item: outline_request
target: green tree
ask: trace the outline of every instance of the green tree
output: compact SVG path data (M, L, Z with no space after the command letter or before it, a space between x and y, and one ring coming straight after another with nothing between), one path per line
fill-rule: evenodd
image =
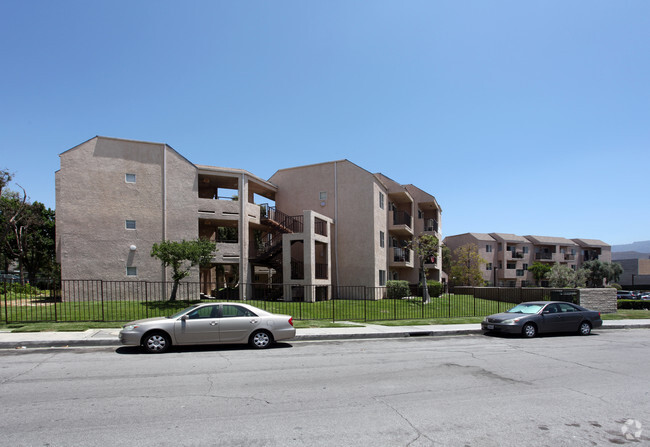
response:
M216 244L210 241L198 239L189 241L184 240L180 241L170 241L166 240L159 243L153 244L150 255L160 260L164 267L170 267L172 270L172 278L174 282L170 298L170 301L175 301L179 282L189 275L192 267L199 265L208 265L216 249Z
M52 278L59 277L59 267L56 262L55 241L55 211L45 207L41 202L34 202L30 207L29 213L34 217L35 223L30 229L27 235L26 242L26 253L24 259L24 264L28 272L30 281L34 282L38 276L46 276Z
M599 260L592 260L584 263L581 268L585 271L587 279L587 286L590 287L597 288L604 287L604 281L607 281L612 273L609 265Z
M528 267L528 271L532 273L535 280L537 286L540 286L540 281L546 278L548 273L551 271L552 267L547 263L535 262L530 266ZM558 286L553 286L556 287Z
M607 281L609 283L617 283L619 280L623 272L623 268L621 264L616 262L612 262L610 263L606 263L608 268L608 272Z
M28 243L30 235L34 227L40 223L40 216L33 212L32 206L28 201L26 190L18 185L22 189L22 194L4 188L0 197L0 221L1 225L0 232L0 242L3 246L3 251L5 255L5 261L8 265L7 258L14 259L18 261L21 285L25 282L24 272L25 266L24 264L28 249Z
M477 244L466 244L454 250L452 254L452 263L451 267L452 277L455 285L480 286L484 285L484 281L481 267L488 262L479 255Z
M0 196L2 196L2 193L4 189L11 180L12 180L13 176L8 170L4 169L0 169Z
M551 287L563 288L568 287L576 288L585 286L586 282L586 278L585 271L581 269L575 271L569 265L556 263L551 267L547 277Z
M423 293L423 304L429 303L430 299L427 283L427 270L424 265L426 261L430 261L438 255L439 247L440 246L438 238L432 235L426 234L421 234L409 243L409 248L413 250L418 258L420 267L420 277Z

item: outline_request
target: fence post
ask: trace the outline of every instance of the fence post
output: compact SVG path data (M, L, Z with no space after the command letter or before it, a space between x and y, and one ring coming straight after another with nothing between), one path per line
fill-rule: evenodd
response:
M148 282L146 281L144 281L145 289L145 317L148 318Z
M104 311L105 313L104 304L104 293L103 280L100 280L101 292L101 301L102 317L102 321L105 321L105 316Z
M58 306L56 293L57 291L57 285L56 280L51 280L52 288L51 286L52 292L51 296L53 297L55 322L58 322L58 314L57 310ZM63 292L61 289L61 303L63 303ZM62 280L60 285L62 290Z
M7 286L6 281L3 281L3 288L5 300L4 298L5 319L5 323L8 324L9 322L8 310L7 301L7 295L8 291L7 290Z

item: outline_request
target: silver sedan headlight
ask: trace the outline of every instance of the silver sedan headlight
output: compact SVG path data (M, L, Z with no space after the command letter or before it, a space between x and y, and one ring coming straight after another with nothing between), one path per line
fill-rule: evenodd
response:
M132 324L128 324L123 326L123 330L132 330L138 327L138 325Z

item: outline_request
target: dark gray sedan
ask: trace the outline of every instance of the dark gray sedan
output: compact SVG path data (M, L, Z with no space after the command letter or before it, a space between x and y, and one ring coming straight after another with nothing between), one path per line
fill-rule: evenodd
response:
M571 303L554 301L542 301L538 302L527 302L519 304L506 312L487 316L482 323L482 330L486 332L521 334L529 338L535 337L539 333L564 332L577 332L582 335L589 335L592 329L602 326L602 321L599 312L586 309L580 306Z

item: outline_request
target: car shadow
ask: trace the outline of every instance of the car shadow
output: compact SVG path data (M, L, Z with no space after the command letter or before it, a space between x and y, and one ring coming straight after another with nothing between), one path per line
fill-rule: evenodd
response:
M580 337L584 337L576 332L558 332L556 333L542 333L538 334L533 338L553 338L571 336ZM523 338L527 338L521 334L504 333L488 332L484 332L483 336L489 337L500 338L516 338L518 339ZM593 332L587 337L593 336L597 336L600 334Z
M209 345L175 346L170 347L170 349L162 354L176 353L209 352L247 351L265 351L281 349L292 348L291 344L284 342L277 342L265 349L258 349L252 348L246 345L237 344L229 345L230 344ZM139 346L123 346L116 349L115 352L122 355L152 355Z

